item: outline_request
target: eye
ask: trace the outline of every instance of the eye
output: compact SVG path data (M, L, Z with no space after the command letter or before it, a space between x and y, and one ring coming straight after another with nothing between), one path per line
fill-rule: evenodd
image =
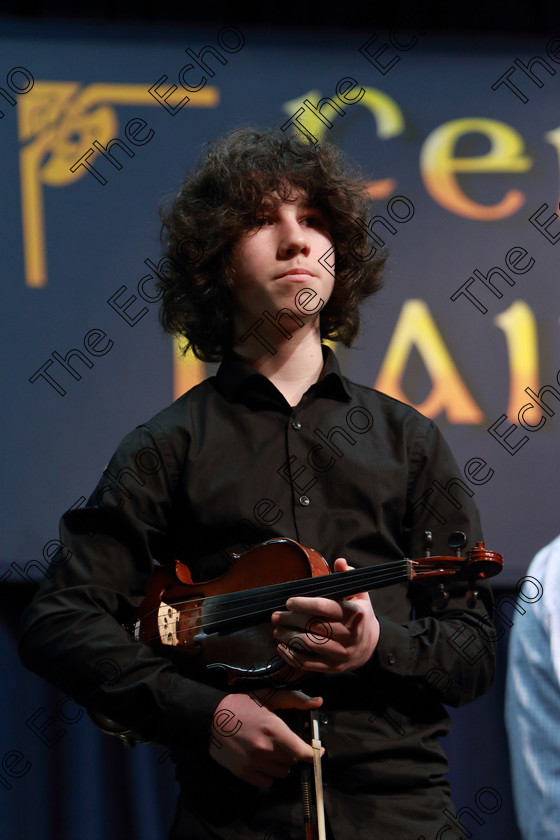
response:
M270 220L271 221L269 217L264 216L256 219L256 227L260 228L270 224Z
M302 221L306 226L314 228L326 228L325 222L321 214L317 213L311 213L304 216Z

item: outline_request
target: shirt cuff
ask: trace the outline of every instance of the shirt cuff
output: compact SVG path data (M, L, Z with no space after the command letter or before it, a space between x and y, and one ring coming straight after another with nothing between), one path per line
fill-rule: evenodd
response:
M369 662L364 667L368 669L372 667L400 676L407 676L411 673L411 669L414 659L414 645L409 628L391 620L385 617L378 617L380 632L378 644Z
M176 675L165 699L164 712L157 723L156 740L168 746L172 746L207 751L210 745L213 716L216 708L228 692L202 683L197 683Z

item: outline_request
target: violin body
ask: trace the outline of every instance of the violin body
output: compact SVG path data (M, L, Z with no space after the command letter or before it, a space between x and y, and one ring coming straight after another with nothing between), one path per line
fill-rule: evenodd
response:
M275 539L259 545L241 554L231 554L231 567L221 576L207 581L194 583L187 566L175 560L175 566L155 566L145 600L139 608L132 634L138 641L147 642L174 662L179 671L191 677L212 683L231 685L240 679L252 681L287 678L291 669L276 653L270 616L276 607L261 604L269 586L330 574L329 565L320 553L287 539ZM213 617L211 599L244 592L251 592L240 606L239 615L229 616L233 608L223 607L227 616L216 622L216 610Z

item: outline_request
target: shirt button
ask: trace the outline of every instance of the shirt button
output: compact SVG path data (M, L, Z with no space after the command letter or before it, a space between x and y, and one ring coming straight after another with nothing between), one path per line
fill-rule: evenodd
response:
M298 420L293 420L291 425L294 430L300 430L302 426L301 422L297 421Z
M395 654L391 652L391 653L388 654L387 660L389 665L394 665L396 661L396 658Z
M304 495L303 495L299 497L299 501L301 505L306 506L310 504L310 500L308 496Z

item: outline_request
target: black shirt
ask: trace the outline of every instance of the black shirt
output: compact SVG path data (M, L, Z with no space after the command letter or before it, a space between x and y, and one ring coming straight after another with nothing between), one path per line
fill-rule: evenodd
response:
M136 641L122 628L143 600L154 560L165 563L177 558L189 564L194 579L208 579L223 570L223 551L237 551L272 537L289 537L320 551L331 565L341 555L355 568L424 554L424 531L433 531L433 554L448 554L447 537L452 530L465 530L471 545L481 538L480 520L470 496L455 483L448 489L455 499L436 517L426 495L436 480L443 486L461 474L435 423L395 399L342 377L333 352L324 347L325 363L321 377L292 408L271 382L231 354L225 358L216 375L200 384L123 439L85 508L65 513L60 524L62 546L25 617L21 653L25 664L71 693L79 702L172 747L182 787L180 810L191 809L222 838L298 837L302 826L294 781L276 782L268 795L246 785L207 756L213 710L229 691L182 676L168 660ZM446 604L432 585L402 583L370 593L380 625L380 641L370 662L356 672L307 678L304 690L324 697L322 739L327 751L324 763L327 813L336 838L431 838L446 821L443 809L450 806L446 758L437 740L449 730L449 718L441 703L458 706L475 698L488 688L494 671L485 603L467 608L464 585L454 588ZM481 597L488 602L488 591L481 586Z

